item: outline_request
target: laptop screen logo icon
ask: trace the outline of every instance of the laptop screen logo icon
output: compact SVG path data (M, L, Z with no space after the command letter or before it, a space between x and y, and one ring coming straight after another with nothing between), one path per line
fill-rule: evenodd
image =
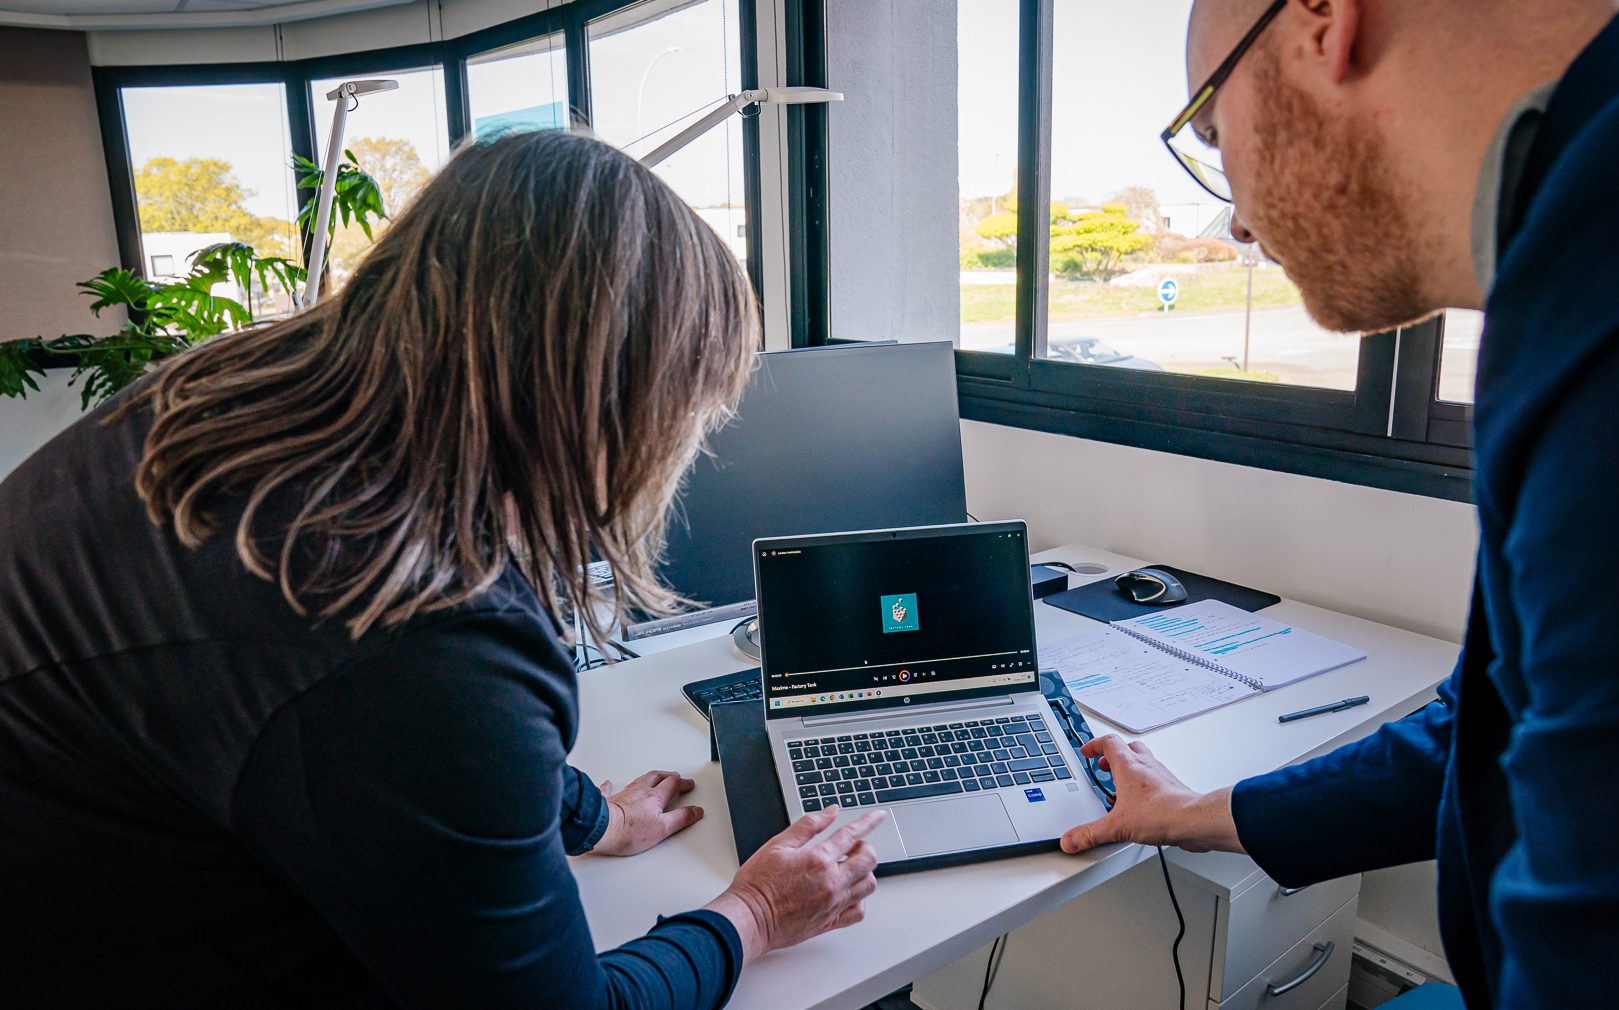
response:
M917 605L917 597L915 593L884 595L880 599L882 615L882 627L884 634L919 630L919 617Z

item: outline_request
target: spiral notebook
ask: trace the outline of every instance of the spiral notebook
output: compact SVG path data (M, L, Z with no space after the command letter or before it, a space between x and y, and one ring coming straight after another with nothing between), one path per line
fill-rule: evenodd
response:
M1039 647L1040 665L1057 669L1078 705L1131 732L1143 733L1367 658L1363 651L1212 599L1111 623Z

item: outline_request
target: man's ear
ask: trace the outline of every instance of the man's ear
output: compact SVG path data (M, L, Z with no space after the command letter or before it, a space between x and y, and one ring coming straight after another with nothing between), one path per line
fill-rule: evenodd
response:
M1309 39L1311 54L1323 60L1333 84L1343 84L1350 76L1358 42L1361 16L1361 0L1296 0L1296 4L1304 10L1310 19Z

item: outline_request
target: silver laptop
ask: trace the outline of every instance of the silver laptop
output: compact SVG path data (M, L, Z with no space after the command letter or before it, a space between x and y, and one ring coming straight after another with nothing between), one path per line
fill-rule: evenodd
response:
M754 549L765 709L773 756L790 818L837 803L840 824L879 807L890 814L869 839L879 855L879 872L963 862L1051 846L1067 829L1105 813L1057 720L1040 693L1025 523L1003 522L755 540Z

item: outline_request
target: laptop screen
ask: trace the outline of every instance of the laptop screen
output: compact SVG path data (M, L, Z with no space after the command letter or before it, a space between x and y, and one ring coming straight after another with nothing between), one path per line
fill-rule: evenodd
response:
M813 715L1038 690L1038 684L1025 525L1013 522L755 541L754 549L760 615L766 713L771 717Z

